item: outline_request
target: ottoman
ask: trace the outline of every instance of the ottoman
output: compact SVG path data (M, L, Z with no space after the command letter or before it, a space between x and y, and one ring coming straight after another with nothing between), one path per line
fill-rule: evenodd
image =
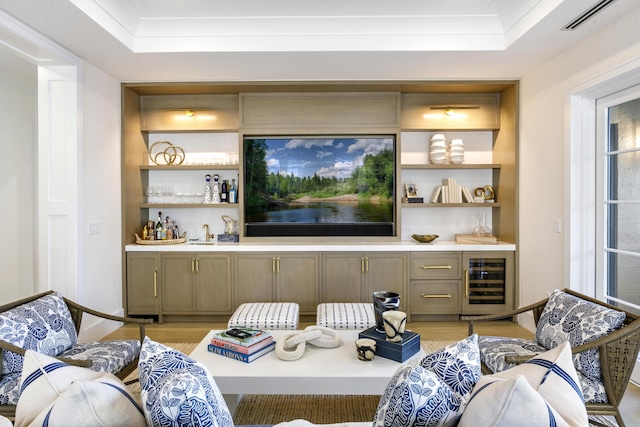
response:
M297 303L285 302L257 302L253 303L244 303L239 306L233 314L228 322L228 328L240 326L264 330L295 330L298 328L299 312L299 306Z
M334 329L350 330L367 329L376 325L374 311L372 303L322 303L317 306L317 311L316 324L322 326Z

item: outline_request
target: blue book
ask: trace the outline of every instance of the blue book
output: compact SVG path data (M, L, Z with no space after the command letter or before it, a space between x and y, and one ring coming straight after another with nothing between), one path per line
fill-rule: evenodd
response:
M274 350L276 342L272 342L270 345L249 355L231 350L227 348L217 346L213 344L208 344L207 351L217 354L247 363L249 363L258 358Z

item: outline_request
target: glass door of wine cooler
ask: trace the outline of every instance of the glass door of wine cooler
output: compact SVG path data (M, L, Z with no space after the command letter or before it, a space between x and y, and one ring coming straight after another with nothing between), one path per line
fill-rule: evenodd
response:
M513 309L514 293L514 256L512 252L464 252L463 257L464 274L463 279L463 295L462 308L463 314L470 315L496 313Z

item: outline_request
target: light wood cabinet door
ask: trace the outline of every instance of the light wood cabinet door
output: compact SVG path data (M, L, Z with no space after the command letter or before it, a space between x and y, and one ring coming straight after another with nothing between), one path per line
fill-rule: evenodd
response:
M195 300L194 285L196 270L196 259L194 254L182 254L178 255L162 255L162 308L163 314L186 314L193 313L196 309Z
M365 267L363 255L356 253L324 253L322 256L322 264L321 273L322 277L321 294L321 301L325 303L346 302L362 302L362 286L363 274Z
M157 315L160 311L159 286L159 256L156 254L131 252L127 254L126 277L127 277L126 290L127 302L126 307L127 311L127 315Z
M202 255L200 254L196 256L196 288L195 292L196 298L196 308L198 312L216 313L220 314L232 312L231 285L231 255Z
M400 309L407 312L408 306L407 302L410 296L405 293L407 286L407 256L405 253L392 252L388 253L373 253L365 254L364 288L363 302L372 302L372 293L378 291L385 291L400 293Z
M239 254L235 256L235 284L234 289L235 303L236 307L243 303L252 302L273 302L275 299L274 291L275 269L276 259L275 255L267 254Z
M411 282L411 315L440 315L447 314L458 315L461 310L460 280L415 280Z
M315 314L318 301L318 253L301 253L299 254L277 254L276 259L276 300L282 302L295 302L299 304L300 314Z

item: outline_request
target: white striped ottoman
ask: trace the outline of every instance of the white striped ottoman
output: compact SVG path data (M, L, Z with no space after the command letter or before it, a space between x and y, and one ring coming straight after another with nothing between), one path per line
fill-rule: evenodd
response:
M372 303L322 303L317 306L317 310L316 325L323 326L334 329L350 330L367 329L376 325L374 311Z
M294 330L298 329L299 312L299 306L297 303L285 302L256 302L254 303L244 303L239 306L233 314L228 322L228 328L243 326L256 329L269 330Z

